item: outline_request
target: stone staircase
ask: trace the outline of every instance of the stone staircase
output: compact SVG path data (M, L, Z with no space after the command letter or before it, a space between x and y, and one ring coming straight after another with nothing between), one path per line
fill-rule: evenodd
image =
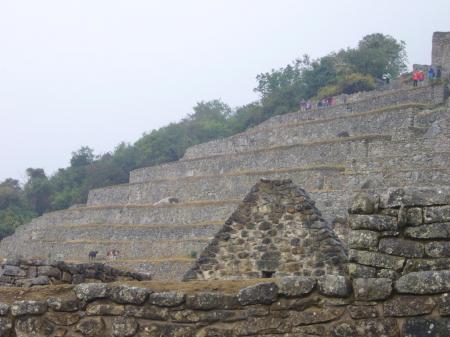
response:
M450 129L449 125L450 111L445 102L443 85L356 94L348 97L347 103L312 111L297 112L275 117L241 134L195 146L187 150L184 158L180 161L136 170L130 173L130 183L90 191L87 205L47 214L18 229L14 235L0 242L0 255L6 256L19 254L25 257L49 257L63 256L67 261L84 262L90 250L99 250L100 260L111 249L119 249L119 259L107 262L120 267L150 271L154 279L167 280L180 279L193 263L195 254L203 249L253 185L262 177L273 179L291 178L296 185L305 188L328 221L345 217L349 199L355 192L368 189L382 191L390 187L447 185L450 177ZM180 203L155 206L155 203L170 196L178 198Z

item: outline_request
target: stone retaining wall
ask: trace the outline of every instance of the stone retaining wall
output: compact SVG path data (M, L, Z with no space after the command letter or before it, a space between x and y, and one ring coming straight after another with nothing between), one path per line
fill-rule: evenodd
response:
M153 288L151 283L141 286L95 284L80 284L71 289L28 294L17 300L12 299L14 292L0 304L0 337L56 336L65 337L78 336L101 337L107 336L124 337L232 337L236 336L333 337L445 337L450 335L450 283L438 284L445 272L428 272L428 279L415 278L414 272L394 282L388 278L375 280L359 279L350 280L342 276L325 276L317 280L306 277L290 277L273 281L269 280L249 285L229 282L213 283L199 282L190 289L173 283L161 290L161 284ZM414 283L407 282L414 277Z
M114 268L101 263L90 263L80 264L66 263L62 261L50 262L46 260L34 259L23 259L17 258L15 259L4 259L0 265L0 287L10 286L19 287L27 287L60 284L76 284L85 282L89 280L93 281L110 282L132 280L150 280L152 276L148 273L131 272L124 270Z

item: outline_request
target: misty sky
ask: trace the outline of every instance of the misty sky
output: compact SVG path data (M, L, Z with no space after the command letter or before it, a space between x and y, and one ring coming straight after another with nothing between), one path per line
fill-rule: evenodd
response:
M234 107L258 99L252 90L256 85L255 76L259 73L283 66L306 53L316 58L343 47L354 47L364 35L376 32L388 34L406 42L410 63L430 63L432 31L450 31L450 1L382 0L164 0L0 0L0 181L8 177L24 180L26 167L43 167L49 175L58 168L68 166L72 152L84 145L92 146L97 154L109 151L121 141L134 142L145 132L179 120L190 112L197 101L219 98Z

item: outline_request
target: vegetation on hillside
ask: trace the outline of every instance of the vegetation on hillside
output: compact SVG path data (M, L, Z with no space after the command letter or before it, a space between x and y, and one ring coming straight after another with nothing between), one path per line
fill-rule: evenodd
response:
M127 182L130 171L137 168L178 160L190 146L211 140L236 134L273 116L295 111L302 99L322 98L327 96L373 89L383 74L389 72L394 78L406 69L405 43L383 34L371 34L363 38L356 48L344 49L314 60L306 55L297 59L287 66L258 75L255 91L260 95L260 100L233 109L221 100L203 101L196 104L192 113L177 123L173 123L144 135L133 144L121 143L111 152L96 156L91 148L85 146L73 153L69 167L60 169L53 175L47 176L43 169L27 168L28 181L22 187L17 180L7 179L0 183L0 238L12 234L18 226L45 212L66 208L74 204L86 202L87 194L90 189Z

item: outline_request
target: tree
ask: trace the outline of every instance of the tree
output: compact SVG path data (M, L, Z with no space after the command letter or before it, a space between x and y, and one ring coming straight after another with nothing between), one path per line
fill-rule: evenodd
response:
M363 74L369 74L376 78L381 78L383 74L388 72L394 77L398 76L401 72L405 71L407 62L406 45L404 41L398 41L391 36L378 33L375 34L367 35L359 42L357 49L348 50L346 57L347 62L353 66L355 72Z
M93 163L95 158L94 154L93 149L90 148L86 146L82 146L78 151L74 152L72 152L72 157L70 161L72 167L79 167L88 165Z
M40 215L46 211L51 209L50 199L52 192L52 187L43 169L38 169L28 168L26 171L28 176L28 180L24 187L25 193L26 198L35 212Z

